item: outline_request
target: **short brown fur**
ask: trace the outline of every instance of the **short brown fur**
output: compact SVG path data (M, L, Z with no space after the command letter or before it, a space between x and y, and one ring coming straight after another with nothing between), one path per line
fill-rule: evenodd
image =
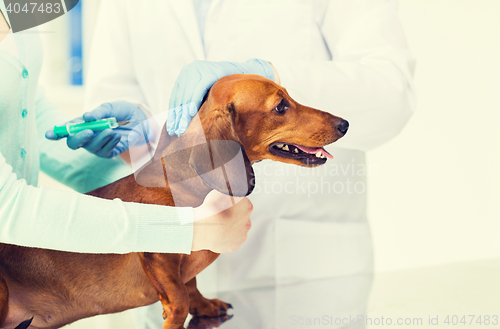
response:
M229 305L217 299L207 300L197 290L195 276L215 260L219 255L209 251L192 252L191 255L150 253L108 254L84 254L0 244L0 328L14 328L23 321L34 317L30 328L57 328L80 319L100 314L113 313L151 304L161 299L165 320L163 328L182 328L188 313L200 316L215 317L226 313ZM196 159L201 155L196 149L187 147L200 133L202 126L207 141L228 140L241 144L245 160L246 180L240 187L240 180L234 188L233 195L246 195L251 191L253 172L250 164L265 159L303 165L302 161L275 156L269 152L269 144L277 142L299 144L310 147L319 147L332 143L343 135L335 129L342 120L327 113L300 105L289 96L284 88L267 79L252 75L233 75L219 80L212 88L198 115L200 120L191 124L183 138L174 138L167 135L164 128L154 159L137 173L87 194L106 199L119 198L124 201L173 206L199 206L213 188L224 188L217 177L210 174L202 180L198 174L202 166ZM291 105L286 115L276 115L273 110L282 98ZM195 177L195 181L176 188L183 193L176 193L175 203L171 191L172 186L187 177ZM172 147L189 150L168 156ZM241 175L228 167L227 174ZM165 179L165 172L169 173L167 183ZM215 158L218 154L210 154Z

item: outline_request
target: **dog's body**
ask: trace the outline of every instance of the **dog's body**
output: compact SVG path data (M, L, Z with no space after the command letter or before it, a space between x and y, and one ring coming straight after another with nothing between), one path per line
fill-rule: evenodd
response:
M264 78L251 75L234 75L219 80L212 88L206 101L199 111L200 124L192 123L183 138L169 138L164 129L154 159L135 177L131 175L88 194L101 198L173 206L198 207L212 188L236 196L249 195L254 185L251 164L262 159L269 159L306 166L320 165L326 161L323 146L331 143L344 135L347 129L347 122L324 112L305 107L293 101L283 88ZM82 318L120 311L151 304L161 299L165 321L163 328L182 328L188 314L213 317L225 314L230 305L216 299L206 300L197 290L195 276L215 260L219 255L209 251L194 252L189 255L149 253L111 254L82 254L0 244L0 328L14 328L23 321L34 317L30 328L57 328ZM244 165L243 169L234 167L227 162L237 153L231 145L241 145ZM202 130L209 145L203 149L184 145L198 136ZM210 170L226 164L224 176L229 175L231 184ZM175 194L175 202L171 190L172 184L190 178L189 183L179 187ZM173 147L187 151L169 155L168 150ZM231 141L220 146L214 141ZM167 172L169 184L165 185Z

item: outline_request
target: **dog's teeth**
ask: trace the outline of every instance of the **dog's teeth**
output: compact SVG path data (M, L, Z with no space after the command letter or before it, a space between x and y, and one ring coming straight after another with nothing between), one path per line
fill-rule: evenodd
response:
M296 147L294 150L294 153L299 153L298 149Z
M288 145L285 145L282 149L285 151L289 151L289 149Z
M279 148L283 148L284 144L277 144L275 145Z
M321 157L322 153L320 151L316 153L315 156L317 157Z

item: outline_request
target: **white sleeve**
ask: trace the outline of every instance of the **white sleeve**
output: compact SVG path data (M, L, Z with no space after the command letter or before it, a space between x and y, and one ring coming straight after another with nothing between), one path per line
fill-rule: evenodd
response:
M145 105L145 98L136 79L132 57L132 53L129 37L130 25L127 20L127 9L128 1L118 0L102 0L100 5L89 58L90 67L85 77L87 87L86 91L84 109L88 111L92 110L103 103L122 100L137 104Z
M193 230L192 224L193 212L192 208L177 208L155 205L124 202L118 199L112 200L101 199L72 192L31 186L23 179L18 179L11 167L0 152L0 242L10 244L74 252L97 253L117 253L140 252L191 253ZM191 224L180 225L180 219Z
M341 117L349 121L351 127L345 137L335 143L335 146L366 151L382 144L397 135L409 119L415 108L416 104L412 79L415 62L413 55L408 50L402 28L397 15L397 2L390 0L351 0L347 1L330 1L321 28L325 41L332 55L332 61L272 61L280 77L281 83L289 92L292 97L301 103L320 109Z

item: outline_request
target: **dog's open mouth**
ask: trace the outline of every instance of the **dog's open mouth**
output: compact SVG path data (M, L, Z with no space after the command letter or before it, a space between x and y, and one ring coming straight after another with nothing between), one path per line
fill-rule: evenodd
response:
M323 164L328 160L326 158L333 159L333 156L321 147L319 148L311 148L299 145L277 142L270 145L269 149L270 149L271 154L282 157L287 158L301 160L304 165L318 165Z

